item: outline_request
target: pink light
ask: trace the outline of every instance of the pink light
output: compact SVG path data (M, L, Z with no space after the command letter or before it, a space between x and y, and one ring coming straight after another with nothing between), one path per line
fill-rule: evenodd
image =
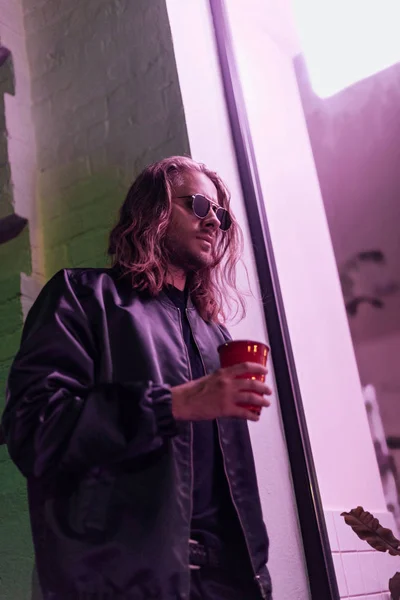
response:
M321 97L328 97L360 80L368 77L400 61L400 36L398 30L400 19L400 0L293 0L294 10L302 47L309 72L313 89Z

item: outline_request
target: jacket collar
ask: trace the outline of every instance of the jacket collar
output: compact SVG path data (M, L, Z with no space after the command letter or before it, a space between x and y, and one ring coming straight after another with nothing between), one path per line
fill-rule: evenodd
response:
M174 303L171 301L167 294L163 291L161 291L158 297L158 298L162 304L166 305L170 308L174 308L172 309L178 310ZM195 310L195 307L191 298L190 293L188 296L186 308L189 310Z

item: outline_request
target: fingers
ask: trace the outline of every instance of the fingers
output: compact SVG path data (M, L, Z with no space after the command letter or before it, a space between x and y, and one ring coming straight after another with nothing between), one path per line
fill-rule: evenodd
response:
M239 408L237 414L234 416L236 416L243 419L255 422L259 421L260 417L260 414L259 414L254 411L241 407L243 408Z
M266 367L260 364L251 362L243 362L245 363L240 363L231 367L228 367L224 369L226 373L228 373L234 377L241 375L247 374L247 373L256 375L259 374L267 374L268 370Z
M270 387L261 381L249 379L250 380L244 379L237 379L234 383L235 389L240 392L244 391L248 391L263 395L267 395L268 396L272 395L272 391Z
M271 403L268 399L261 395L250 392L241 392L235 400L236 405L240 406L241 405L250 405L262 408L263 407L269 407Z

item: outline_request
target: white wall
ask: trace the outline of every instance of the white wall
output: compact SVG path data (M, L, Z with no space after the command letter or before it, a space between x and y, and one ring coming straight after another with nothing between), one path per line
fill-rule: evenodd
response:
M296 82L291 53L287 46L278 42L269 35L267 22L247 20L241 1L233 0L229 5L229 13L257 158L278 270L300 383L323 502L327 508L344 508L363 503L372 510L381 509L385 506L362 397L358 374L322 200ZM286 21L282 18L281 26L286 29ZM355 443L362 452L354 452ZM269 10L275 11L271 1Z
M252 290L258 294L256 273L241 191L233 150L216 53L208 4L208 0L193 0L184 4L179 0L168 0L167 5L174 42L174 46L192 156L218 171L228 184L231 191L234 211L244 228L246 250L244 259L249 272ZM275 600L306 600L309 596L302 549L286 447L283 434L271 364L270 382L275 391L270 409L264 411L260 422L251 426L251 432L264 515L271 541L271 552L269 565L272 575ZM237 338L250 338L268 340L260 301L254 297L247 300L248 316L238 325L230 326L231 334ZM248 289L246 274L242 268L239 275L240 288Z

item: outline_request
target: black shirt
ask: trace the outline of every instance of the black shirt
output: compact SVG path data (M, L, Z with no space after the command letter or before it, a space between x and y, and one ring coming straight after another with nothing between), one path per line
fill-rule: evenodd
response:
M215 460L219 447L216 435L217 434L215 421L204 420L202 421L192 421L193 435L193 497L192 529L191 536L199 541L205 541L212 536L219 536L219 523L218 516L220 503L222 499L220 493L220 483L225 477L224 472L220 470L222 466ZM188 352L193 381L205 375L203 364L191 331L186 311L187 294L172 286L168 286L165 291L169 298L180 310L184 339Z
M201 421L192 421L193 433L193 509L191 527L191 538L207 545L228 548L236 558L241 560L244 572L246 566L250 568L249 559L243 534L231 497L224 469L222 453L220 447L216 421L205 420ZM203 364L197 347L192 334L186 311L187 293L169 285L164 290L169 298L180 310L184 339L188 352L192 375L192 379L197 379L205 375Z

